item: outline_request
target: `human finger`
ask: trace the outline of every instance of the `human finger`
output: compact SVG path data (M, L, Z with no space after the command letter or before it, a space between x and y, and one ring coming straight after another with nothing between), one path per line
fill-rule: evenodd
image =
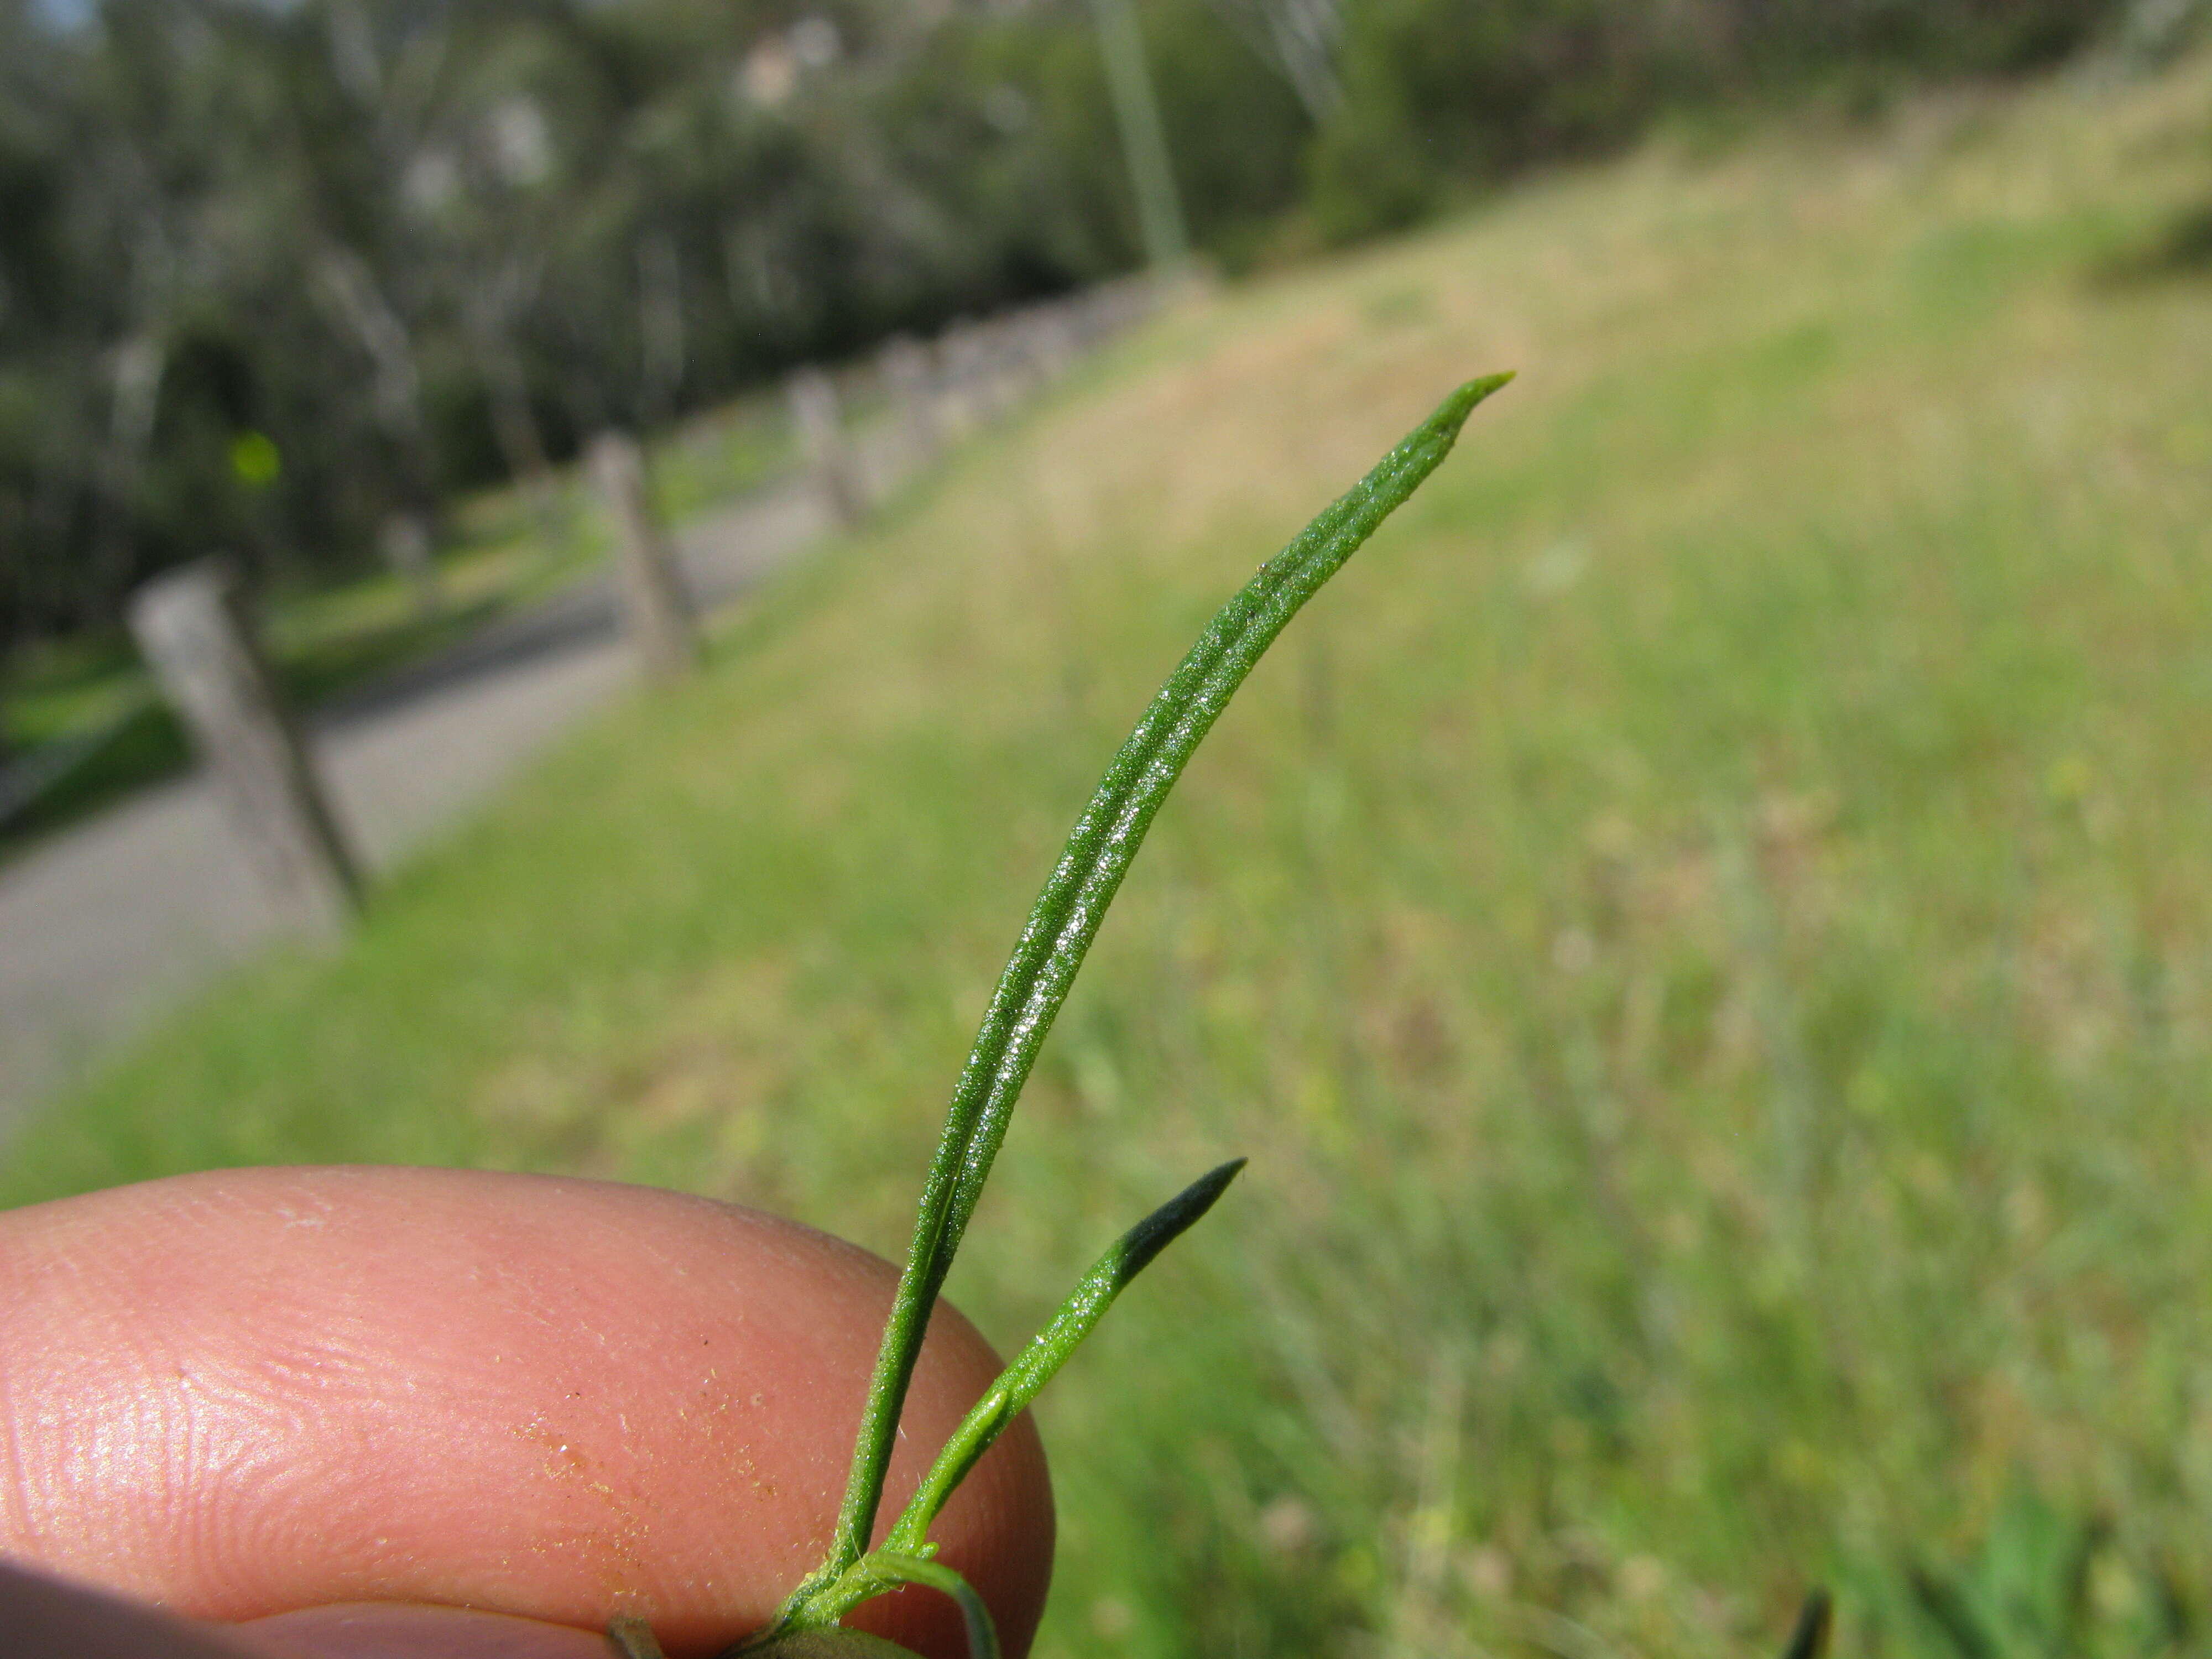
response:
M673 1655L708 1652L762 1623L825 1547L894 1275L884 1261L791 1222L651 1188L479 1172L385 1169L221 1170L0 1214L0 1449L14 1477L0 1497L0 1553L200 1619L240 1621L345 1602L414 1602L486 1609L592 1631L618 1611L647 1616ZM1015 1655L1033 1632L1049 1570L1052 1510L1041 1449L1025 1420L996 1446L933 1529L946 1560L978 1584ZM885 1509L891 1513L998 1364L970 1325L941 1308L908 1401ZM939 1598L909 1592L862 1608L852 1620L945 1659L961 1652L959 1620Z

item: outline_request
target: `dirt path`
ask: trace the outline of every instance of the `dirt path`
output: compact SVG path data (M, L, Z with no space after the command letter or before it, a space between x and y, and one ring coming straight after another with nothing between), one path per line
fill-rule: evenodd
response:
M248 958L278 933L279 922L226 824L212 787L198 776L149 791L0 869L0 1130L112 1046L221 972ZM318 720L313 735L321 769L371 870L384 869L482 800L579 718L617 694L632 678L606 582L589 582L348 701ZM679 536L694 593L709 608L738 596L828 529L817 496L797 483L784 483L693 522Z

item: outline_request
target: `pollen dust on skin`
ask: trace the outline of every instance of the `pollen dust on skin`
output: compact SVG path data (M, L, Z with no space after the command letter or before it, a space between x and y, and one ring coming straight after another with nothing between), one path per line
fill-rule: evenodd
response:
M566 1529L544 1533L531 1546L533 1554L583 1559L592 1562L600 1594L618 1603L633 1593L647 1561L655 1504L647 1495L651 1482L628 1443L629 1422L618 1414L614 1425L623 1438L612 1456L587 1443L586 1435L603 1433L602 1425L586 1431L564 1425L561 1408L540 1411L514 1429L514 1436L539 1452L541 1468L549 1480L591 1494L599 1514L590 1520L580 1517ZM575 1389L562 1395L560 1406L573 1407L577 1417L586 1417L584 1390ZM608 1479L610 1462L629 1467L635 1472L620 1490Z
M708 1369L691 1401L676 1408L677 1418L692 1425L702 1438L717 1446L720 1463L732 1481L740 1481L757 1498L771 1501L778 1496L775 1483L762 1478L751 1454L750 1419L767 1405L766 1395L756 1391L742 1401L722 1386L717 1370Z
M639 1581L645 1574L653 1522L661 1507L653 1496L655 1457L638 1447L629 1413L617 1413L611 1425L588 1409L586 1389L574 1389L562 1395L558 1407L535 1413L510 1432L536 1450L547 1480L591 1494L602 1511L598 1520L578 1520L564 1531L546 1533L530 1547L539 1556L592 1561L599 1587L611 1606L628 1607L637 1601ZM672 1407L673 1415L696 1434L702 1461L718 1470L720 1492L707 1502L774 1501L776 1484L762 1477L753 1456L751 1424L768 1402L762 1393L736 1395L710 1365L689 1398ZM610 1426L619 1438L611 1448L604 1443ZM589 1422L589 1428L568 1427L564 1420ZM697 1478L696 1462L686 1486Z

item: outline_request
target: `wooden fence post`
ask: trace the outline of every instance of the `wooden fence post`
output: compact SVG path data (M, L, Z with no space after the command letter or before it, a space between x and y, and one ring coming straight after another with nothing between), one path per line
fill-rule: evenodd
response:
M794 371L787 383L787 399L808 468L834 518L842 525L856 524L864 515L866 504L854 453L844 428L837 389L830 376L817 367L807 366Z
M939 374L941 420L949 424L955 436L965 437L984 425L991 412L988 353L982 325L969 319L957 319L940 333L937 343Z
M936 461L943 443L930 348L912 335L895 335L884 346L878 359L880 377L895 410L905 453L903 461L908 472L919 472Z
M359 869L322 789L301 734L257 641L241 572L227 558L204 559L146 583L130 599L129 622L158 683L183 720L195 748L210 768L252 861L289 919L304 931L331 939L342 933L360 903Z
M614 563L624 629L645 674L664 680L681 677L696 666L698 653L697 627L672 541L652 501L641 451L628 434L610 429L592 441L586 465L615 526L616 540Z
M407 587L414 613L420 621L436 617L442 607L439 579L428 528L420 514L402 511L388 516L379 529L379 550L385 562Z
M1066 303L1054 300L1032 307L1024 317L1024 334L1026 351L1037 378L1048 386L1064 378L1073 368L1079 356L1079 345Z

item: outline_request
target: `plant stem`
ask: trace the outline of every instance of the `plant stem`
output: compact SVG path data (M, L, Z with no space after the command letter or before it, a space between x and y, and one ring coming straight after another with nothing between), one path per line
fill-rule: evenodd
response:
M1224 606L1166 682L1109 767L1032 911L1003 974L956 1089L919 1207L909 1252L887 1322L829 1558L786 1603L785 1620L863 1556L872 1534L900 1415L929 1318L1035 1057L1149 825L1191 756L1252 667L1295 613L1443 460L1474 408L1512 377L1501 374L1464 384L1352 489L1328 507Z

